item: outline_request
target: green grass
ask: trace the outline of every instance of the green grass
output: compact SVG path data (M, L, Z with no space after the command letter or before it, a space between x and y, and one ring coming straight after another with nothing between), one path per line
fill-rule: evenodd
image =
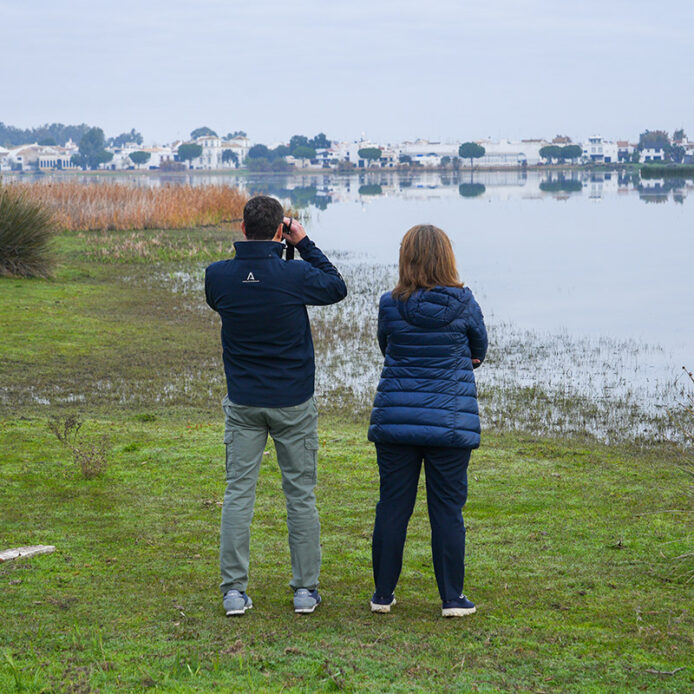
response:
M0 447L4 452L1 545L56 544L56 554L0 565L3 628L0 641L28 690L136 690L150 686L164 691L261 690L313 691L323 689L394 691L511 691L688 691L694 679L689 662L692 644L691 587L685 584L671 558L685 549L687 529L680 515L663 512L683 506L680 474L655 454L597 448L575 448L560 443L512 437L489 437L473 458L466 518L468 529L467 591L480 607L477 615L457 622L441 619L431 562L423 488L411 524L397 606L390 616L370 615L370 536L377 493L377 471L364 426L322 422L319 491L324 559L321 586L325 602L314 616L299 618L290 611L289 564L280 480L272 444L261 471L252 540L251 592L256 607L242 619L224 619L217 588L217 537L224 482L221 417L207 422L144 422L126 417L91 422L91 430L110 435L114 451L108 473L98 481L83 481L68 467L68 455L50 437L42 420L3 420L0 426ZM0 666L0 691L12 691L15 676L7 662ZM669 671L685 666L673 676L650 674L648 670Z
M256 607L243 618L225 619L218 590L218 531L224 484L221 399L223 388L216 319L184 294L176 294L151 275L176 271L179 260L96 262L83 238L70 234L57 240L62 263L54 281L0 280L0 549L29 544L55 544L54 554L0 564L0 692L273 691L688 692L694 687L692 589L678 556L691 548L691 504L675 450L599 444L488 432L471 462L469 500L465 510L468 538L466 591L478 605L479 613L463 620L442 620L433 573L423 487L411 522L396 609L389 615L370 615L370 537L377 494L377 469L364 418L329 415L320 420L319 493L324 558L321 585L324 603L314 615L299 618L291 612L290 569L280 478L272 443L262 466L253 529L250 591ZM85 437L110 436L111 454L105 475L84 481L72 466L70 455L47 430L47 418L75 411L86 417Z

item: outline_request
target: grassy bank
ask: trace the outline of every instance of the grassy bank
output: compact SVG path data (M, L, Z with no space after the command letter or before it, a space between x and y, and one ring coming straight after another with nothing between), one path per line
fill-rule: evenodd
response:
M433 574L423 492L412 520L397 607L390 616L370 615L370 537L378 479L372 447L366 440L364 410L332 393L320 425L319 502L322 518L324 562L321 586L325 602L313 616L298 619L291 611L285 519L274 449L270 442L261 473L253 530L250 592L257 606L241 620L224 619L217 590L217 540L224 479L220 400L223 389L217 319L186 286L199 281L200 269L213 258L227 256L234 237L229 229L209 228L144 234L129 244L133 232L62 234L56 239L60 261L54 281L0 279L0 548L31 544L55 544L55 554L0 564L0 691L64 692L159 691L381 691L686 692L694 685L692 589L678 556L691 547L691 505L675 451L664 445L647 448L489 431L473 459L466 519L469 545L466 589L480 612L466 620L442 621ZM86 440L109 436L109 465L103 476L87 481L74 470L69 453L48 430L47 418L79 412L85 417ZM315 325L319 351L329 342L328 321ZM345 356L335 352L333 368L351 368Z

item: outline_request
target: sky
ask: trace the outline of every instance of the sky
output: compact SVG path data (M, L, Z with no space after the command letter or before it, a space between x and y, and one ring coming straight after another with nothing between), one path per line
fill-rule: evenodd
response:
M448 141L488 138L532 138L568 134L576 141L593 134L636 141L641 130L684 128L694 138L694 1L676 0L660 4L644 0L476 0L353 0L341 4L317 0L98 0L0 0L0 122L25 128L50 122L98 124L109 137L136 127L149 145L188 137L191 130L205 124L221 135L244 129L253 142L276 144L298 133L310 136L323 131L332 139L356 140L363 136L381 144L419 138Z

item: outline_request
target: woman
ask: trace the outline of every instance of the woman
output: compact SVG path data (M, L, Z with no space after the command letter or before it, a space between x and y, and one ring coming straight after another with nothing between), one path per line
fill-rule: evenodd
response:
M434 569L445 618L475 613L475 605L463 595L465 540L465 529L461 511L467 496L467 471L471 450L480 446L480 426L473 369L481 364L487 351L487 334L481 311L470 290L460 282L450 240L442 230L432 225L416 225L405 234L400 249L398 285L380 298L377 339L385 360L371 417L368 438L375 443L380 477L380 499L377 505L372 550L375 591L371 601L372 612L388 612L395 603L394 591L400 574L408 522L414 507L421 465L424 460Z

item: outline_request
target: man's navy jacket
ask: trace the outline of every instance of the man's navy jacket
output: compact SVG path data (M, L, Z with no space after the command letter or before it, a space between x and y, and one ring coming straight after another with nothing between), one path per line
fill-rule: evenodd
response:
M205 278L206 299L209 306L220 314L222 322L221 335L228 396L232 402L243 405L261 407L287 407L303 403L313 395L315 369L313 344L306 305L324 305L340 302L347 294L345 282L337 270L309 238L305 237L296 246L303 260L286 261L282 259L283 244L273 241L244 241L235 243L236 256L232 259L216 262L207 267Z

